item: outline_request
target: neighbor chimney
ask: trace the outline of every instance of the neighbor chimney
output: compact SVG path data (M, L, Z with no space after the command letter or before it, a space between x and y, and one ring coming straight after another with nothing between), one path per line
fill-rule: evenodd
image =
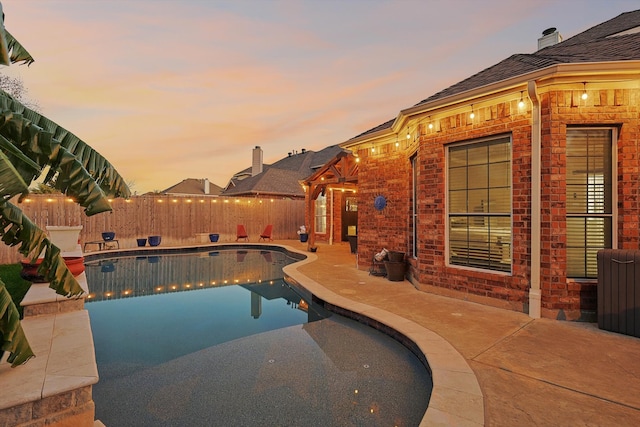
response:
M562 37L555 27L551 27L543 31L542 37L538 39L538 50L560 43L562 41Z
M252 176L255 176L263 172L263 152L260 146L256 146L253 150L252 167Z
M204 180L204 194L210 194L210 184L208 179L206 177Z

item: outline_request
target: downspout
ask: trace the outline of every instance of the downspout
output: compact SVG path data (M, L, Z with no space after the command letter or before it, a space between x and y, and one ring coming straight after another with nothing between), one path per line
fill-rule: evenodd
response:
M329 245L333 245L334 222L334 211L335 213L334 206L334 192L332 188L330 190L331 195L331 199L330 208L331 206L330 221L331 221L330 226Z
M529 81L527 89L529 97L532 103L532 107L531 158L531 231L531 253L529 301L529 316L535 319L541 317L541 290L540 277L541 255L541 161L541 114L540 101L537 92L536 81Z

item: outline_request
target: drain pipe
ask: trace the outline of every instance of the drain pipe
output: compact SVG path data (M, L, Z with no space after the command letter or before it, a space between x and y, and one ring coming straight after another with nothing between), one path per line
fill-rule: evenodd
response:
M531 144L532 148L531 173L532 177L531 182L531 249L529 303L529 316L535 319L541 317L541 294L540 277L541 255L541 188L541 113L540 102L535 81L529 81L527 87L528 95L532 103L532 121Z

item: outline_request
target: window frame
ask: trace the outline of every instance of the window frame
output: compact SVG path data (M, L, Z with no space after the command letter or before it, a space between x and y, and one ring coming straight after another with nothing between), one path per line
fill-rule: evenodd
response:
M326 195L319 194L314 203L314 219L313 217L314 225L314 232L317 234L327 234L327 199ZM319 219L321 219L323 226L321 231L318 222ZM318 213L318 208L322 209L320 213Z
M513 240L513 138L511 133L494 135L461 142L452 143L445 146L445 255L445 263L447 267L450 267L501 275L512 275L513 271L513 260L512 256ZM473 217L474 212L469 211L468 205L466 213L452 213L450 209L451 197L450 190L451 178L450 180L451 170L451 150L466 147L480 146L485 143L488 147L493 142L500 144L499 140L504 140L508 138L509 151L508 155L509 159L508 163L509 167L509 207L508 212L483 212L482 218L508 218L509 228L509 237L508 242L504 241L501 243L508 245L509 250L508 259L508 269L501 269L491 268L493 263L491 248L487 253L487 266L480 266L458 263L452 261L451 250L451 218L457 216L461 217L465 216L469 218ZM467 184L466 190L468 193L469 189ZM491 240L489 240L488 245L491 245ZM487 179L489 179L489 175L487 171ZM487 186L487 192L491 187ZM469 198L467 193L467 203ZM488 161L487 165L492 164ZM490 230L489 226L486 230Z
M412 225L412 255L414 259L418 257L419 246L418 243L418 214L417 210L418 206L417 200L418 196L418 166L417 153L414 153L410 158L411 169L412 173L412 185L411 216L410 220Z
M565 159L568 158L569 153L567 140L569 132L575 131L606 130L610 132L610 170L611 190L610 200L611 212L607 213L592 212L588 212L589 206L593 206L595 202L589 202L589 191L585 192L587 212L569 212L569 202L565 203L565 225L567 240L565 247L566 268L565 272L567 279L578 280L593 280L597 278L597 266L595 275L588 276L589 269L586 258L589 247L585 246L584 271L585 275L578 275L570 274L570 258L569 253L572 248L569 245L569 218L604 218L610 220L610 248L617 248L618 238L617 234L618 224L618 189L617 166L618 139L619 135L618 128L611 126L603 126L567 125L565 132ZM565 194L566 200L569 201L569 186L566 178L569 171L565 160ZM588 189L595 184L588 179L584 184ZM592 265L597 263L597 259L592 259ZM588 234L585 231L585 240Z

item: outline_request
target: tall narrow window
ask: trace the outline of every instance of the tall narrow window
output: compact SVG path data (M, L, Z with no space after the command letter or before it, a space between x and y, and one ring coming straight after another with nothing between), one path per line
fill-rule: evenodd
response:
M326 233L326 215L327 211L326 200L326 196L320 194L315 201L315 233Z
M566 150L566 165L567 257L567 276L577 278L597 278L597 250L612 247L613 195L612 157L613 141L613 129L577 129L567 129Z
M474 143L449 147L448 152L448 244L450 264L508 272L511 271L511 146L510 136L481 141Z
M418 183L418 170L417 155L411 156L412 181L412 192L411 209L412 239L412 251L413 257L418 257L418 235L417 231L418 225L417 207Z

